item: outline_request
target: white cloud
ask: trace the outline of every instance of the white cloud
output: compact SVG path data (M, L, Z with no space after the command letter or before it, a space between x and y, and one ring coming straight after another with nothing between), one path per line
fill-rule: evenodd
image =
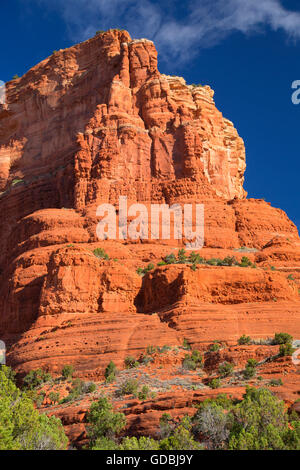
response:
M51 0L31 0L42 3L49 8L55 8L62 16L67 25L70 37L75 41L82 41L93 35L99 29L104 30L114 27L127 29L133 37L145 37L154 40L162 58L166 60L173 60L184 61L189 59L203 48L210 47L218 43L224 38L237 31L246 34L261 31L268 27L275 31L280 30L284 31L289 38L300 39L300 12L290 11L285 8L280 0L208 0L190 0L184 3L177 0L163 0L159 2L155 0Z

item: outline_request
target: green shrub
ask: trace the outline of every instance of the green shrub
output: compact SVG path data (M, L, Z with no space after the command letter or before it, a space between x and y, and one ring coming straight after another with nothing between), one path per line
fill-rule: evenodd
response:
M6 371L0 370L0 450L65 450L68 441L65 435L63 427L60 420L54 416L49 417L44 414L40 414L34 407L32 400L28 396L28 392L23 392L17 388L15 384L6 375Z
M105 378L108 383L110 383L115 379L117 370L115 363L112 361L110 361L110 362L106 368L105 371Z
M251 337L249 336L243 335L239 338L238 343L240 345L250 345L251 343Z
M41 369L36 369L38 370L33 370L28 373L23 380L23 384L24 388L31 389L31 390L51 380L52 378L50 374L45 372Z
M187 258L185 249L180 249L178 252L177 261L179 264L183 264L187 262L188 258Z
M183 450L202 450L203 446L198 442L194 438L192 431L192 426L190 418L186 415L178 424L174 425L170 432L169 436L161 440L159 445L159 449L164 451Z
M221 383L220 379L216 378L213 378L208 384L209 387L213 389L216 389L220 387Z
M100 259L109 260L109 256L105 251L103 248L97 248L93 250L93 254L98 258Z
M152 346L147 346L147 347L146 351L148 355L151 355L157 352L157 347L150 345Z
M286 333L276 333L273 340L273 344L278 345L292 343L293 341L293 337L290 335Z
M195 361L192 360L190 356L187 355L183 360L182 365L183 368L187 370L195 370L197 369L197 365Z
M183 344L183 348L186 349L190 350L191 348L191 347L187 339L185 338L184 337Z
M213 341L215 342L209 346L209 351L211 352L215 352L219 351L220 347L220 345L217 341Z
M274 387L283 385L283 383L281 379L271 379L268 384L270 386Z
M60 400L60 394L57 392L50 392L49 394L49 398L51 402L58 403Z
M137 272L138 275L143 276L155 268L155 266L151 263L149 264L144 268L138 268L136 272Z
M123 396L126 395L137 395L138 389L138 381L135 379L129 379L122 383L122 384L119 391L119 395Z
M197 350L195 350L191 353L193 354L186 354L183 360L182 365L184 369L191 370L195 370L199 367L202 367L203 365L203 358L199 351Z
M248 365L247 363L245 370L243 371L243 375L246 380L248 380L252 378L256 375L256 368Z
M252 262L247 258L249 257L243 256L239 265L241 267L250 267L252 266Z
M288 344L281 344L279 350L279 356L283 357L286 356L292 356L294 351L294 349L291 343L286 343Z
M87 415L87 420L89 424L87 431L88 431L88 436L90 440L90 447L97 446L97 439L103 438L112 439L118 434L122 431L126 424L126 419L124 413L118 413L113 411L113 407L109 402L106 397L102 397L96 402L92 403L92 404Z
M125 437L119 447L119 450L129 450L127 451L134 450L159 450L159 442L149 437L145 437L143 436L138 438L134 437Z
M229 376L233 372L234 366L233 364L226 361L219 365L218 370L219 373L221 378L224 378Z
M174 253L170 253L172 254L167 255L163 260L165 263L169 265L170 264L176 264L177 262L176 255L175 257Z
M249 360L248 358L247 365L247 366L252 367L257 367L258 363L256 359L252 358L250 358Z
M230 414L224 412L224 408L215 401L211 400L201 406L193 418L193 429L194 433L201 433L207 443L207 447L210 449L220 449L225 448L230 435L232 420Z
M132 356L127 356L124 361L125 367L128 369L138 367L140 365L138 361Z
M73 375L74 371L74 369L72 365L64 365L64 366L61 373L63 378L67 380L67 379L71 379Z
M144 385L141 390L138 394L138 398L141 400L145 400L150 397L151 392L149 387L145 385Z

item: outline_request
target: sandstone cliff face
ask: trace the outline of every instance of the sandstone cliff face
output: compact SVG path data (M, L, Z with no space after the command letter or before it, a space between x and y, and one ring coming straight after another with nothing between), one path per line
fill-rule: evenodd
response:
M8 360L21 373L41 365L57 372L64 363L74 363L83 376L100 376L111 358L121 364L127 354L141 354L148 345L180 344L186 336L196 345L206 344L215 337L230 341L249 329L255 337L273 335L275 326L292 334L299 331L298 299L300 246L297 229L283 211L273 208L263 200L248 200L244 191L245 147L234 126L215 108L211 87L187 85L183 78L161 75L158 70L156 50L152 42L145 39L132 40L127 32L111 30L76 46L57 52L33 68L21 78L7 84L7 103L0 108L0 209L2 224L0 235L0 334L9 345ZM156 263L169 252L182 246L182 242L173 240L142 243L99 241L96 236L96 207L101 203L117 203L120 195L128 197L128 202L180 204L191 202L205 203L205 247L201 255L209 257L237 256L242 246L252 250L248 256L261 267L276 266L279 272L234 268L202 268L193 273L189 266L161 268L141 280L135 270L150 262ZM102 262L93 255L93 249L103 247L111 258ZM289 273L295 280L286 280Z

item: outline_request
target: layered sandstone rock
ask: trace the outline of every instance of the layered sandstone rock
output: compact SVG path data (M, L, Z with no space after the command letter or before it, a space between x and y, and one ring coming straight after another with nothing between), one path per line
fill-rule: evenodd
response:
M251 333L255 337L273 336L275 330L299 334L299 236L296 228L283 211L273 208L263 200L248 200L244 191L245 151L243 141L232 124L217 110L210 87L187 85L184 79L160 74L157 65L157 54L153 42L146 40L132 40L126 31L111 30L73 47L57 52L30 70L21 78L7 83L7 103L0 106L0 209L2 224L0 235L0 336L8 343L8 361L22 374L41 365L57 373L64 363L73 363L82 377L100 377L111 358L121 366L127 354L140 354L150 345L179 344L187 337L194 346L205 346L216 338L229 343L243 333ZM226 268L198 268L194 273L188 265L161 268L141 279L135 271L150 262L155 264L170 252L176 253L186 240L124 240L99 242L96 235L97 218L96 209L100 203L112 203L118 208L119 196L127 196L129 204L139 202L149 208L151 203L168 204L203 203L205 212L205 247L201 253L204 257L247 256L258 265L258 269ZM94 256L93 249L103 247L110 256L110 261L101 261ZM266 271L271 265L281 272Z

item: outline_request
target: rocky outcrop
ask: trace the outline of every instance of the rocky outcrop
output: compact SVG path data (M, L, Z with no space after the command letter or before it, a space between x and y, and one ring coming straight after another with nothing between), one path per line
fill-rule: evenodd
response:
M203 346L217 338L229 343L241 334L250 332L255 337L273 336L275 331L299 332L299 238L297 229L284 212L261 200L247 199L244 189L245 154L244 143L231 122L224 118L213 102L213 92L209 86L187 85L184 79L159 74L155 45L146 39L132 40L126 31L110 30L76 46L57 52L30 70L21 78L7 83L7 103L0 106L0 214L4 223L0 232L0 335L8 344L8 361L21 374L41 366L57 373L64 363L73 363L81 376L100 377L110 359L121 365L127 354L141 354L148 345L180 344L187 337L193 345ZM258 269L231 267L200 267L194 273L188 265L159 268L142 278L137 275L137 269L159 261L170 252L175 252L184 245L185 240L98 240L96 208L101 203L112 203L118 208L119 195L127 196L129 203L143 203L149 208L151 203L170 204L203 203L205 212L205 246L201 253L203 257L248 256ZM105 248L110 260L100 260L92 254L95 248Z

